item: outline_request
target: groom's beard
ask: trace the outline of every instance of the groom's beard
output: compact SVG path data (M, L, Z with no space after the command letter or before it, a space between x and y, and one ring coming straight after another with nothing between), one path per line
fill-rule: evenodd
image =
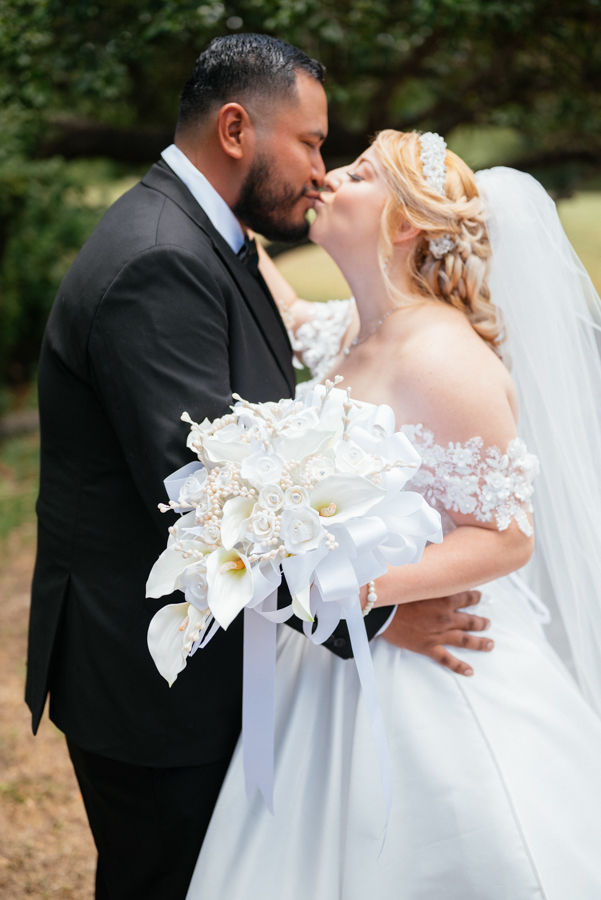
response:
M309 223L303 218L299 223L292 220L294 208L300 199L305 195L307 188L303 188L300 193L289 184L277 180L277 165L275 159L264 156L259 156L254 162L243 184L238 200L232 208L235 215L247 226L271 241L296 242L306 237L309 230Z

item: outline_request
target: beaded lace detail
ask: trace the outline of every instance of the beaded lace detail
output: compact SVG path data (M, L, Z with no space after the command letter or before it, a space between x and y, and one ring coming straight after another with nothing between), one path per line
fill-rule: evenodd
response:
M301 396L316 384L321 382L331 368L337 355L339 354L342 340L352 320L355 302L353 298L349 300L334 300L323 303L315 303L315 312L311 319L299 327L291 341L294 350L311 372L311 380L298 385L297 396Z
M430 503L441 511L450 510L474 516L479 521L488 522L495 518L499 531L506 530L513 519L525 535L530 536L534 532L526 514L532 511L533 480L539 471L539 462L536 456L528 452L525 443L519 438L510 441L504 454L497 446L484 450L482 437L475 437L462 444L450 442L447 447L435 444L433 433L418 425L405 425L401 429L422 456L422 465L408 486L420 492Z

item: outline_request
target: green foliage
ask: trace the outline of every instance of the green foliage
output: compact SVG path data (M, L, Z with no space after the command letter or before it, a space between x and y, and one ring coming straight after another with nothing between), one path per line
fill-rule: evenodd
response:
M213 36L240 31L267 32L290 41L327 64L331 130L324 152L331 162L351 158L365 146L367 135L386 127L436 130L458 143L471 130L489 136L473 159L508 163L528 169L564 195L601 170L601 0L383 0L145 0L0 0L0 378L25 376L36 355L43 324L60 278L100 213L73 200L85 193L85 178L77 168L59 159L42 160L60 148L66 155L77 156L77 140L68 151L58 138L78 125L93 126L85 155L117 154L93 136L109 125L133 136L147 129L167 134L176 122L178 96L199 52ZM145 138L136 144L145 153Z
M83 115L123 124L173 124L178 93L200 48L213 36L240 30L272 33L300 46L327 64L333 118L360 131L389 126L416 127L432 124L446 134L455 125L477 122L517 128L529 137L533 150L599 150L601 58L601 0L461 0L242 0L230 3L208 0L150 0L141 6L136 0L97 0L96 5L78 0L0 0L0 100L27 109Z
M46 319L59 284L75 255L97 221L99 212L77 205L76 201L85 186L72 165L58 159L34 161L16 157L0 162L0 379L18 382L30 378L38 356L40 343Z

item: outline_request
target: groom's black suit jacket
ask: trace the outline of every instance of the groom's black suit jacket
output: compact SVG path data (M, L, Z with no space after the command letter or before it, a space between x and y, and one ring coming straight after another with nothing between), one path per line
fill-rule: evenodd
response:
M189 191L166 164L159 161L138 184L111 207L84 246L61 285L45 333L39 369L42 458L38 506L39 544L33 585L26 697L36 731L49 689L51 719L81 748L119 760L150 766L194 765L228 757L238 737L241 722L242 616L191 659L171 689L158 673L147 649L146 634L151 617L165 602L181 602L182 594L146 601L145 584L150 568L164 548L173 514L161 515L156 504L166 499L163 478L192 459L185 445L188 427L178 419L184 409L198 422L228 413L233 391L256 403L294 395L294 378L289 341L276 306L264 282L253 277L216 230ZM348 643L341 632L329 639L330 650L348 656ZM383 618L372 613L370 630L374 634Z

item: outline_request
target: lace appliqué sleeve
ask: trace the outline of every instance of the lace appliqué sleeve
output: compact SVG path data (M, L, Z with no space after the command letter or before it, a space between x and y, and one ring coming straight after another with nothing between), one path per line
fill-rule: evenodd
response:
M311 319L299 327L295 335L291 336L292 349L298 354L311 373L311 385L319 383L331 368L335 358L339 354L342 340L352 320L355 302L352 298L348 300L334 300L323 303L315 302L315 312Z
M483 450L483 438L475 437L463 444L450 442L447 448L435 444L433 434L419 426L404 426L402 430L415 446L422 457L422 466L410 483L435 506L473 516L479 521L488 522L495 518L499 531L506 530L513 519L525 535L530 536L534 533L526 513L532 512L533 481L539 470L539 462L536 456L528 452L525 444L519 437L510 442L505 453L494 447Z

